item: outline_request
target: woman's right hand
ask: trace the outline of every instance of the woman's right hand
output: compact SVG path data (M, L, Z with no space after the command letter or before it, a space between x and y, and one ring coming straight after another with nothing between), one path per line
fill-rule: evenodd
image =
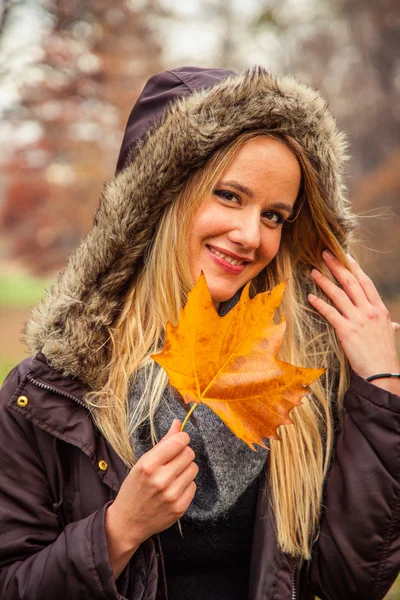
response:
M194 461L195 453L189 446L190 438L186 432L180 432L181 421L175 419L165 437L155 446L141 457L126 477L115 500L107 509L105 523L110 562L116 580L141 543L152 535L168 528L184 514L193 499L196 489L194 479L199 471Z

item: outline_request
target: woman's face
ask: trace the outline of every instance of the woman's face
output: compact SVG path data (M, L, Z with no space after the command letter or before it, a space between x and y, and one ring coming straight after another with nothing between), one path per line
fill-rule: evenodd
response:
M283 222L289 217L298 194L301 178L300 166L295 156L289 148L278 139L261 136L248 141L240 150L217 184L212 194L204 200L195 215L189 233L189 256L191 272L195 282L203 270L215 306L218 311L220 302L228 300L243 286L257 275L277 254L281 239Z

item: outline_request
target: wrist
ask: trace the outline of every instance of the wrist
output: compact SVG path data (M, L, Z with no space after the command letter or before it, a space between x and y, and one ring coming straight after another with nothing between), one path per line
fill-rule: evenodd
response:
M365 379L372 377L379 374L395 374L400 372L400 364L397 359L394 361L385 361L383 366L377 362L376 365L358 365L358 368L354 369L356 373ZM395 380L397 379L388 377L383 379L374 379L370 382L374 384L379 381L386 381Z
M123 521L117 506L115 502L107 508L105 516L105 527L108 544L121 555L128 555L132 556L137 550L144 540Z

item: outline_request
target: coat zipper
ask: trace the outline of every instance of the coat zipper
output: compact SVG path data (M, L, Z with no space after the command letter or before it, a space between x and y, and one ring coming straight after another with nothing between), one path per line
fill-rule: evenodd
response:
M89 410L88 406L83 402L71 394L62 390L61 390L38 381L28 376L28 380L35 385L41 388L52 392L65 397L72 400L82 407L86 409L87 410Z
M297 565L295 565L292 575L291 590L291 600L296 600L297 596L296 595L296 583L295 581L296 577Z

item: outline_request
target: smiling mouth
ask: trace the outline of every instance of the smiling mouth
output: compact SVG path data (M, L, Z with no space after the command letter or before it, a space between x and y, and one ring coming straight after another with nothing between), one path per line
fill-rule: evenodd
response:
M233 266L239 266L243 265L248 262L244 260L234 259L234 258L223 253L217 250L212 247L207 245L207 246L212 253L221 258Z

